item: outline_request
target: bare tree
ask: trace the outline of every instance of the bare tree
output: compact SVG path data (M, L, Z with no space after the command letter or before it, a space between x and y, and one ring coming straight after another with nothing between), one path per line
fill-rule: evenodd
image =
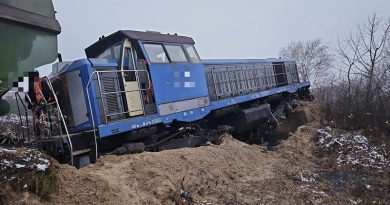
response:
M371 107L371 99L373 92L373 83L375 75L382 75L386 73L388 69L384 69L381 74L377 72L380 71L380 64L386 56L384 55L386 52L386 46L389 35L390 24L382 25L382 19L377 18L375 14L367 20L368 22L359 27L358 38L363 42L359 45L358 55L359 53L358 60L359 64L356 68L360 71L360 74L367 78L366 100Z
M353 40L352 33L349 38L345 40L344 44L339 41L341 40L338 40L338 47L336 51L337 52L337 56L340 60L340 64L346 68L346 72L348 84L348 92L350 95L351 91L351 85L352 81L351 77L353 69L358 60L358 48L351 38Z
M382 83L388 74L390 68L389 67L388 59L390 56L389 48L390 32L390 21L386 22L383 19L379 18L374 14L368 18L367 22L358 25L358 29L355 35L351 34L344 42L344 44L339 43L338 49L338 55L342 63L347 70L347 78L350 86L352 75L357 75L365 79L366 92L365 93L365 101L368 107L372 107L372 99L375 87L381 80Z
M328 106L332 117L337 120L342 121L343 124L352 129L361 129L376 130L380 132L390 132L390 110L387 108L390 101L390 19L386 21L373 14L364 22L358 25L356 30L349 35L345 40L339 41L336 54L339 60L338 68L342 69L341 78L345 80L341 82L330 90L334 92L328 92L332 97L327 99L332 107Z
M323 79L327 76L332 65L333 60L332 56L329 51L329 47L323 43L321 39L315 39L311 41L302 42L304 41L291 42L287 47L280 49L280 55L285 58L289 58L294 59L297 63L299 73L302 80L310 80L315 86L315 83Z

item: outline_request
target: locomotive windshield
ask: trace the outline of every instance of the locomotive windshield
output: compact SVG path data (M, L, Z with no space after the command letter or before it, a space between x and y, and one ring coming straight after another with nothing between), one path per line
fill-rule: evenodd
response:
M188 61L184 52L183 48L181 46L177 45L165 45L165 47L167 51L171 61L174 62L178 62L187 63Z
M149 44L144 44L144 47L151 63L169 63L169 61L167 55L164 50L162 45L160 44L151 44L147 43Z
M143 45L151 63L189 63L187 62L196 63L200 63L200 59L198 55L194 46L190 44L180 45L164 44L160 44L144 43Z
M197 52L194 46L192 45L187 44L185 45L184 46L184 47L192 63L200 63L200 61L201 61Z

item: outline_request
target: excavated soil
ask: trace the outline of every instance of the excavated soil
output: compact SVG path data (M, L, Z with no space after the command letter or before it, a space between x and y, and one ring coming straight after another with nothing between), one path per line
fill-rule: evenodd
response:
M67 165L52 164L51 171L56 174L56 185L50 196L46 199L41 199L29 192L17 193L7 189L2 191L9 194L4 204L205 204L354 204L362 204L357 199L345 192L336 190L331 181L319 174L328 169L321 164L321 160L318 156L318 150L316 132L320 126L318 116L317 106L309 102L297 102L297 107L301 112L291 122L302 121L305 125L293 124L286 122L281 124L280 132L290 137L280 137L278 144L270 149L259 145L249 145L239 141L225 133L221 145L208 145L195 148L183 148L179 149L118 156L109 155L99 158L98 162L78 170ZM376 201L377 204L386 204L390 200L383 191L384 196ZM386 183L382 184L382 190L386 191Z
M258 146L251 146L235 140L227 135L224 144L217 146L213 145L201 147L194 149L186 148L155 153L145 153L133 155L102 157L99 162L83 169L77 170L71 167L62 165L54 167L58 172L58 188L47 203L62 204L83 204L87 203L122 204L171 204L190 203L204 204L208 203L217 204L291 204L291 202L302 204L312 199L301 191L299 185L306 184L300 180L300 173L307 175L312 175L307 168L299 166L298 160L290 160L284 157L284 153L266 151L266 149Z

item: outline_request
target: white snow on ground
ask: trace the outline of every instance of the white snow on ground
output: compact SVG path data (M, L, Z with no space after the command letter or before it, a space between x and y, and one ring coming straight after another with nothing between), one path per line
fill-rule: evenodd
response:
M312 183L316 181L315 179L309 176L305 177L301 171L298 176L301 181L303 182Z
M15 167L19 169L19 168L23 168L27 166L26 165L20 164L16 163L18 164L15 164Z
M368 141L366 137L361 135L355 135L353 138L355 142L356 142L360 144L367 144Z
M46 158L46 156L39 152L35 150L31 149L8 149L0 147L0 159L0 170L15 169L27 169L31 170L44 171L50 166L50 162L48 158Z
M5 148L1 148L2 150L1 151L3 152L16 153L16 150L7 149Z
M10 123L15 124L21 123L20 122L20 120L19 115L15 114L9 114L11 115L1 116L0 117L0 124ZM23 116L22 118L24 118Z
M387 150L385 145L377 146L371 145L366 137L361 135L339 134L334 134L329 126L325 128L317 130L318 144L324 149L332 152L338 155L337 159L337 163L339 166L348 165L352 165L379 169L384 168L390 165L390 160L388 159L388 155Z
M36 167L38 171L45 171L48 167L48 165L46 164L36 164Z

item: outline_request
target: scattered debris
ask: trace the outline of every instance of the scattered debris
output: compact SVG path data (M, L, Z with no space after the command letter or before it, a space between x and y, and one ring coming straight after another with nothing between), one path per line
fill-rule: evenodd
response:
M4 116L0 116L0 144L5 144L6 142L5 137L10 138L15 138L17 135L17 130L19 130L15 128L19 125L20 125L20 119L16 114L12 114L10 115ZM4 137L1 137L2 136Z
M4 116L0 116L0 146L12 146L16 145L18 146L22 145L26 142L31 140L29 136L29 134L33 134L33 130L32 126L27 127L26 121L26 117L23 116L19 117L19 115L13 114L9 114L11 115ZM31 121L31 115L27 118ZM22 120L22 124L20 123L20 119Z

